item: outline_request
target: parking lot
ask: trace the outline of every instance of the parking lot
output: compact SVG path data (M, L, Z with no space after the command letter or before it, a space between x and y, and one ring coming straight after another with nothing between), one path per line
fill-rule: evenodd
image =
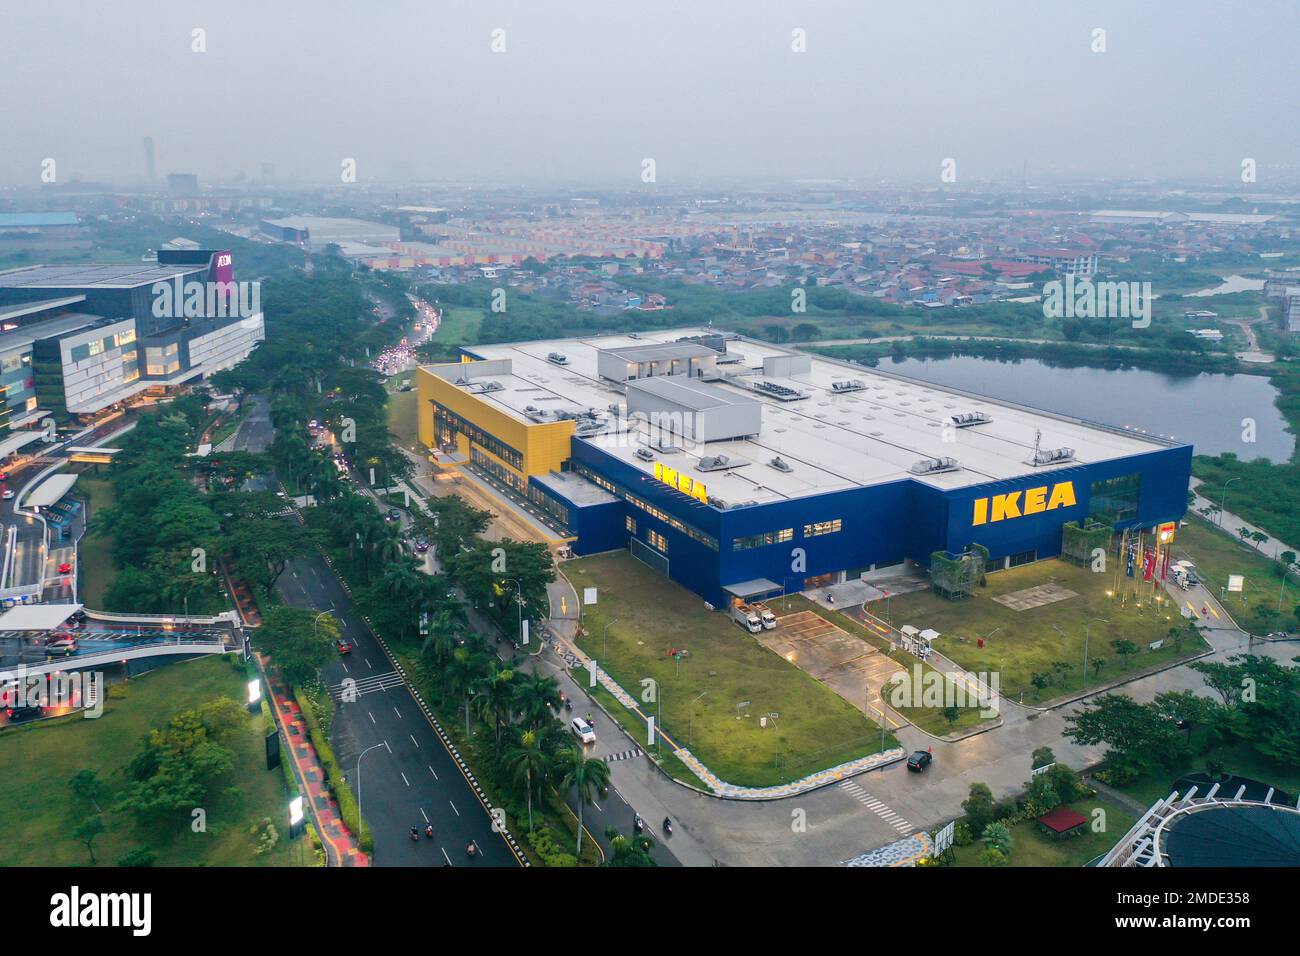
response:
M863 641L810 611L799 611L778 618L778 627L754 635L764 646L793 663L869 716L879 720L879 690L900 668L897 663ZM887 724L892 730L902 725L891 713Z

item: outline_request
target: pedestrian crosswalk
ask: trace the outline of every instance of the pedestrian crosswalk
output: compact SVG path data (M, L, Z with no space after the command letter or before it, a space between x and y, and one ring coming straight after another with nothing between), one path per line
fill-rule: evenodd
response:
M840 783L840 788L848 793L855 799L874 813L887 823L902 836L906 836L912 833L916 828L909 822L865 790L853 780L845 780Z
M629 750L605 756L605 761L611 763L624 760L636 758L642 756L644 752L639 748L634 748Z
M337 702L352 702L366 694L385 691L403 685L404 679L396 670L355 680L350 678L329 687L330 696Z

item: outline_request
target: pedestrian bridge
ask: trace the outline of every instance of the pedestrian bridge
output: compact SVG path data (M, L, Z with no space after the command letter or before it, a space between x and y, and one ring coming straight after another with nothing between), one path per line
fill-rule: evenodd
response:
M223 637L206 638L190 635L179 635L175 637L151 638L136 642L123 642L113 647L101 650L88 647L84 652L49 660L43 663L23 665L23 672L28 675L62 672L123 664L131 660L153 657L177 655L206 655L227 653L237 649Z

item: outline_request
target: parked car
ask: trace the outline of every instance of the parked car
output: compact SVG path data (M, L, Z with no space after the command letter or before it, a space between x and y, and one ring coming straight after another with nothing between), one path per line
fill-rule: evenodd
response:
M69 561L58 564L57 573L62 575L72 574L72 565Z
M573 733L580 741L584 745L596 743L596 736L594 730L588 722L580 717L574 717L571 722L570 726Z
M23 705L19 706L10 706L5 708L5 714L9 722L16 722L28 719L34 719L42 716L44 710L40 706L34 705Z
M907 759L907 767L909 771L922 772L932 763L932 754L926 751L916 751Z

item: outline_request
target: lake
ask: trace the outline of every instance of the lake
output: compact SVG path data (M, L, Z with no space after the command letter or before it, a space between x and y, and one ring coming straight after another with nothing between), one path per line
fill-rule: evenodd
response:
M1178 374L1130 369L1075 368L1054 367L1035 359L1005 362L973 357L960 356L940 359L881 359L879 369L933 383L1088 420L1144 430L1192 444L1197 454L1232 452L1246 460L1262 457L1279 464L1289 459L1294 448L1294 436L1286 431L1286 421L1273 403L1277 391L1265 376L1214 373ZM1255 420L1255 442L1244 442L1242 419Z

